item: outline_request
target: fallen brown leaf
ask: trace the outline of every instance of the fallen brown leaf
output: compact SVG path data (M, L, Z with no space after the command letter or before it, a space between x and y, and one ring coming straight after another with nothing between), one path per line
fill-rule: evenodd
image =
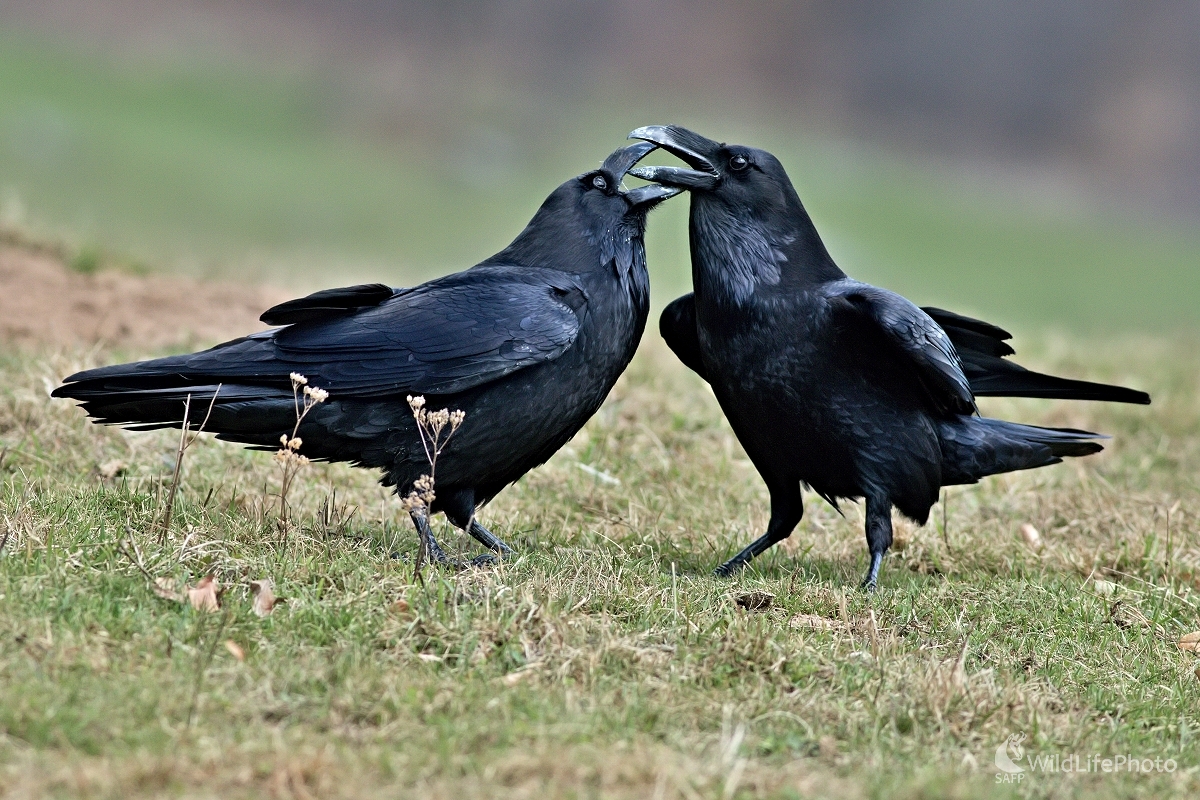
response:
M250 585L253 598L252 609L256 616L265 617L272 613L277 600L273 592L273 581L269 578L265 578L255 581L251 581Z
M1181 649L1186 651L1200 653L1200 631L1196 631L1182 636L1179 641L1178 645Z
M187 592L188 600L193 608L203 611L210 612L216 611L220 608L218 596L219 585L214 576L210 575L202 579L193 587L188 588Z
M242 647L232 640L226 640L224 644L226 648L235 659L239 662L244 662L245 658L245 653Z
M834 620L811 614L799 614L792 617L789 621L789 626L793 628L797 628L817 630L837 630L846 627L840 621Z
M750 611L757 611L769 609L773 603L775 596L770 593L759 591L754 591L740 595L735 598L735 602L737 606Z
M1039 531L1032 524L1025 523L1020 526L1020 534L1026 545L1032 549L1037 550L1041 548L1042 544L1042 540Z
M404 614L410 610L410 606L406 599L400 598L392 604L392 610L397 613Z

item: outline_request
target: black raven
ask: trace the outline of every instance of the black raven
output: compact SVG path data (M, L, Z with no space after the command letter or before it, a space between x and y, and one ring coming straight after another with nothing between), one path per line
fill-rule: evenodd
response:
M276 327L196 353L89 370L68 376L53 396L77 399L92 418L141 430L181 426L186 397L203 410L217 394L206 428L222 439L273 449L291 433L297 417L290 373L299 373L328 393L328 401L314 407L298 429L303 456L383 470L382 482L404 497L430 468L406 397L423 394L429 407L464 410L467 419L437 463L436 496L431 507L493 551L512 551L475 519L475 509L557 451L592 417L634 354L648 316L648 279L643 238L647 211L680 190L652 184L626 192L620 184L628 169L655 147L640 142L612 153L599 168L562 183L543 203L527 226L507 248L472 268L403 290L377 284L322 291L269 309L261 320ZM423 513L413 513L413 521L435 560L445 561Z
M1037 374L1007 361L1009 333L989 324L937 309L920 309L899 295L848 278L830 257L779 160L763 150L715 142L675 125L636 129L630 136L657 144L691 167L638 167L631 174L665 185L691 190L690 235L694 292L671 303L662 314L659 327L674 353L709 382L742 445L769 487L772 513L766 533L716 570L726 576L792 532L802 517L801 483L805 483L836 507L838 498L866 498L866 536L871 559L863 587L874 588L883 556L892 542L891 507L923 525L943 486L976 482L987 475L1043 466L1101 450L1096 433L1035 427L978 417L975 396L996 395L1150 402L1143 392Z

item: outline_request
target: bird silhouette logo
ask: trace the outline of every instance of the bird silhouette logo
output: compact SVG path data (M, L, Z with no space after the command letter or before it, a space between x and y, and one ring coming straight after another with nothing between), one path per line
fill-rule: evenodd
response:
M1026 737L1024 731L1016 734L1009 735L1007 739L997 747L995 754L995 763L997 768L1008 774L1016 774L1024 772L1024 768L1017 763L1024 757L1024 750L1022 743Z

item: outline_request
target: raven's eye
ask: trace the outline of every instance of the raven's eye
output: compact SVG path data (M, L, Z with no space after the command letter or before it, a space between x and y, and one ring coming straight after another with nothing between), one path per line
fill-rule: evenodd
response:
M606 179L601 175L596 175L592 180L592 185L597 189L602 190L606 190L608 186Z
M749 160L744 155L733 155L729 161L729 167L734 171L739 172L745 170L750 164Z

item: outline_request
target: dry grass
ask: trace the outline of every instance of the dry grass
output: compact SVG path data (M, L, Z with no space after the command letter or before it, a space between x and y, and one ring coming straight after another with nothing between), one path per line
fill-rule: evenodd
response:
M855 590L866 559L859 507L849 505L844 519L811 496L798 534L732 583L711 578L708 571L765 527L766 493L707 390L650 338L596 419L555 458L501 495L480 517L522 554L496 568L411 576L417 538L401 508L366 473L322 464L307 469L288 495L294 529L285 545L273 535L279 487L271 459L203 438L189 451L170 538L160 546L152 529L178 434L129 435L87 424L69 404L48 401L44 385L77 367L64 356L23 357L0 363L0 441L6 449L0 492L7 540L0 561L0 787L5 796L177 797L656 797L1183 796L1200 790L1197 656L1176 646L1180 635L1200 628L1200 543L1195 479L1200 467L1200 357L1192 344L1143 339L1085 343L1050 338L1021 347L1040 366L1137 384L1156 395L1151 409L1019 401L987 402L985 412L1024 421L1104 430L1116 436L1102 456L950 490L929 527L897 526L904 547L887 560L877 596ZM995 783L994 749L1018 730L1028 732L1028 753L1134 754L1177 759L1173 775L1029 774L1016 786ZM147 573L190 583L211 573L226 587L223 618L162 600L116 543L128 532ZM285 601L264 619L251 612L250 582L267 576ZM774 596L766 610L746 611L734 601L748 591ZM1042 547L1030 548L1018 531L1025 522L1039 529ZM470 553L467 537L445 531L443 543ZM244 649L244 662L216 644L218 634Z

